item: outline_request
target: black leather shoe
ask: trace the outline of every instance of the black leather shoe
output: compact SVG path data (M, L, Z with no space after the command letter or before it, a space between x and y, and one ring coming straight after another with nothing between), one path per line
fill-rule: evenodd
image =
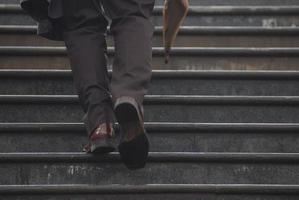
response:
M84 147L83 151L87 152L88 153L103 154L115 151L115 135L113 127L113 124L109 123L102 123L96 128L90 136L89 138L90 142Z
M119 146L118 145L119 152L124 163L129 169L137 169L145 167L146 161L148 157L149 147L149 143L146 132L144 126L143 118L143 114L141 109L135 99L131 97L124 96L117 99L114 106L115 114L117 120L120 126L120 132L121 138Z

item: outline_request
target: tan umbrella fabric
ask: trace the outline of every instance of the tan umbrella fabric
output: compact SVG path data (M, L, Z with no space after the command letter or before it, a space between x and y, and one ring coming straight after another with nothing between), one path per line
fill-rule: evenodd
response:
M180 27L187 14L189 6L189 0L165 0L163 14L164 19L163 36L163 40L165 52L165 63L168 63L169 59L169 55L171 50L172 45L173 45L177 35Z

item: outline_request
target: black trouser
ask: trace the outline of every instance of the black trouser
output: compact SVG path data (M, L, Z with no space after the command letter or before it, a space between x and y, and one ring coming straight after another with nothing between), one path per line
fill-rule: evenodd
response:
M96 128L98 124L106 122L114 122L113 103L119 96L127 96L134 97L141 106L144 96L147 92L150 82L151 74L152 42L153 26L149 19L154 5L154 0L63 0L64 24L64 39L71 64L72 72L76 89L85 114L83 120L89 134ZM109 80L107 68L107 55L106 32L108 22L104 14L101 10L111 19L110 32L114 38L115 50L112 79Z

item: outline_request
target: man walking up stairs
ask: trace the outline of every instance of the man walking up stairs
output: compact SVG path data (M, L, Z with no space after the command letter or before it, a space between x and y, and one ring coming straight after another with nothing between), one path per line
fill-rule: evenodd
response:
M294 0L224 0L190 0L189 14L181 29L168 64L164 65L164 54L162 46L162 0L157 0L151 20L155 26L153 39L152 82L144 101L144 125L151 143L151 147L146 166L138 170L128 170L123 164L118 152L102 155L89 154L81 151L85 144L90 142L86 136L86 126L82 122L83 113L74 82L66 50L63 43L48 40L35 36L37 28L34 21L19 7L19 0L0 0L0 141L0 199L148 199L214 199L229 200L236 199L257 200L261 199L288 200L298 199L299 193L299 147L298 142L299 120L299 73L297 69L299 51L298 47L299 3ZM117 53L110 32L107 38L107 58L108 78L113 80L112 67L112 59Z

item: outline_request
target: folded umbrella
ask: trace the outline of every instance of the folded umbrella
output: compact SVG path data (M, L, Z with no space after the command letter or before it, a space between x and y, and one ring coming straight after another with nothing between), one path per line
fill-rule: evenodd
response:
M187 14L189 5L189 0L165 0L163 14L164 20L163 35L163 39L165 54L165 63L168 63L169 59L169 55L171 50L172 45L173 45L179 30L179 29Z

